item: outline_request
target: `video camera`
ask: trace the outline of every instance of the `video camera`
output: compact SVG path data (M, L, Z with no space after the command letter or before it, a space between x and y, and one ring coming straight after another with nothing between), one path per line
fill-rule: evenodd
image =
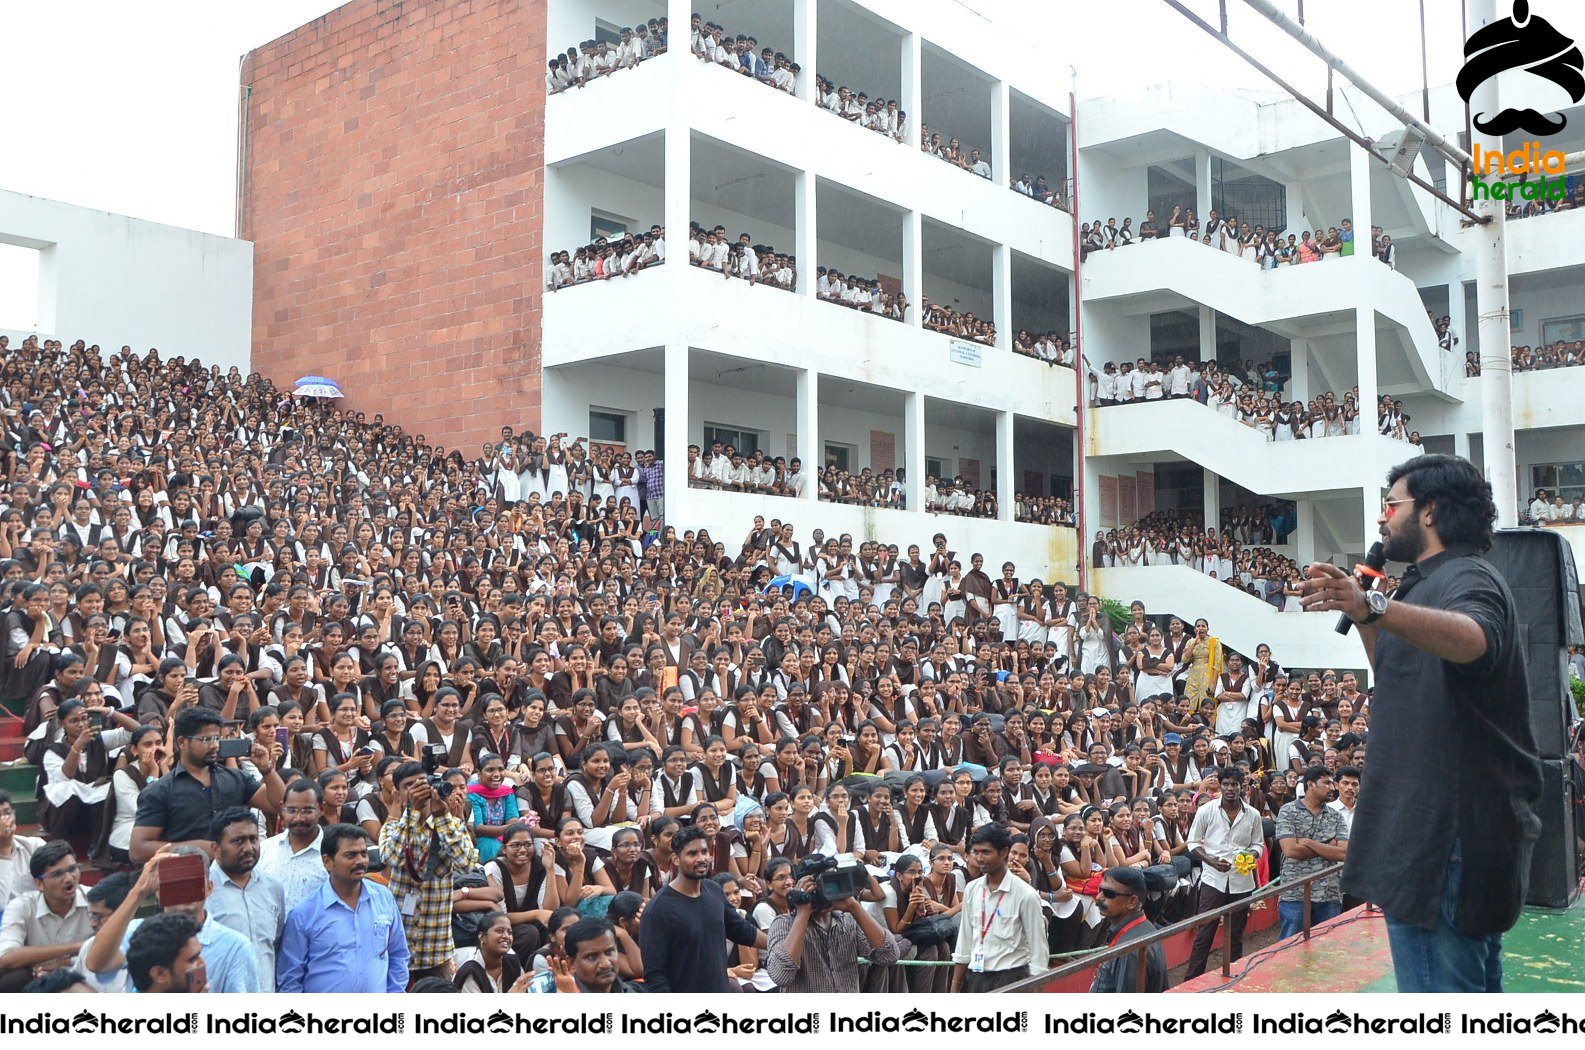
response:
M835 902L856 896L869 885L870 877L868 871L851 855L836 857L813 855L803 859L792 870L795 883L809 876L815 877L815 887L812 893L794 889L788 893L788 903L796 907L812 903L817 910L823 910Z
M420 760L425 780L442 799L448 797L454 786L443 781L440 771L444 769L448 751L443 744L427 744L421 749Z

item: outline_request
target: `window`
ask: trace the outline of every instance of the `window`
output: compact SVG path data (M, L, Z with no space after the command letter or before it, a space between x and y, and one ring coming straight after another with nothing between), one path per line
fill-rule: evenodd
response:
M627 441L626 433L628 416L624 413L595 409L591 409L588 433L590 440L595 443L625 445Z
M940 479L945 473L943 460L938 458L926 457L925 468L927 476L933 476Z
M826 466L834 466L840 471L851 471L853 447L848 445L826 442L824 462Z
M704 448L710 448L717 440L725 446L730 446L746 454L759 450L761 438L759 432L742 428L706 423L704 427Z
M610 46L614 46L620 43L620 31L619 27L602 19L596 19L593 39L597 42L603 42Z
M610 241L618 240L629 232L630 224L629 220L613 215L596 211L591 211L591 231L590 238L591 242L603 237Z
M1562 496L1566 503L1585 494L1585 462L1534 464L1530 468L1532 477L1529 497L1533 499L1535 489L1545 488L1551 496Z
M1540 343L1545 344L1577 341L1585 338L1585 316L1568 317L1542 320Z

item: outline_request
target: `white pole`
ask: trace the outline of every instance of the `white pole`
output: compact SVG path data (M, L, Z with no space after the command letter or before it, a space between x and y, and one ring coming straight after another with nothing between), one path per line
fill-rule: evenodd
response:
M1487 222L1473 228L1476 263L1476 294L1480 351L1484 469L1497 507L1497 527L1515 527L1518 515L1517 474L1512 399L1512 371L1505 244L1505 204L1499 200L1476 200L1472 206ZM1499 112L1498 77L1491 77L1478 87L1469 103L1475 113ZM1496 20L1495 0L1467 0L1468 25L1472 33ZM1489 136L1472 127L1474 144L1483 152L1502 152L1501 136Z

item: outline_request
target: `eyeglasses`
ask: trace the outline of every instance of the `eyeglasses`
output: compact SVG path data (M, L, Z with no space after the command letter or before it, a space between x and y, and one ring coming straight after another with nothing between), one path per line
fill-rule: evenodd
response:
M1385 518L1390 520L1396 515L1396 506L1405 503L1414 503L1417 501L1413 498L1405 498L1396 500L1383 500L1382 505Z
M1124 896L1132 896L1133 894L1123 891L1119 891L1105 887L1100 887L1098 891L1099 895L1107 899L1115 899Z
M219 735L208 735L188 738L189 743L201 746L213 746L218 744L221 738Z
M283 807L281 811L284 816L299 816L316 815L319 811L317 807Z
M59 880L68 876L78 874L83 869L80 863L74 863L66 867L46 872L41 877L48 880Z

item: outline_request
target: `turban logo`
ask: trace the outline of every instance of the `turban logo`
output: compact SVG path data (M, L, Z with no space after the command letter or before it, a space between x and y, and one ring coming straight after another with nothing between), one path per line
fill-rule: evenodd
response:
M1585 58L1574 42L1541 17L1531 17L1528 0L1515 0L1509 20L1493 22L1474 33L1465 44L1465 62L1456 79L1456 88L1466 103L1481 84L1502 72L1518 68L1562 87L1576 104L1585 96ZM1563 129L1567 120L1560 112L1551 118L1531 108L1504 108L1494 115L1478 114L1472 124L1487 135L1501 135L1521 129L1537 135L1552 135Z

